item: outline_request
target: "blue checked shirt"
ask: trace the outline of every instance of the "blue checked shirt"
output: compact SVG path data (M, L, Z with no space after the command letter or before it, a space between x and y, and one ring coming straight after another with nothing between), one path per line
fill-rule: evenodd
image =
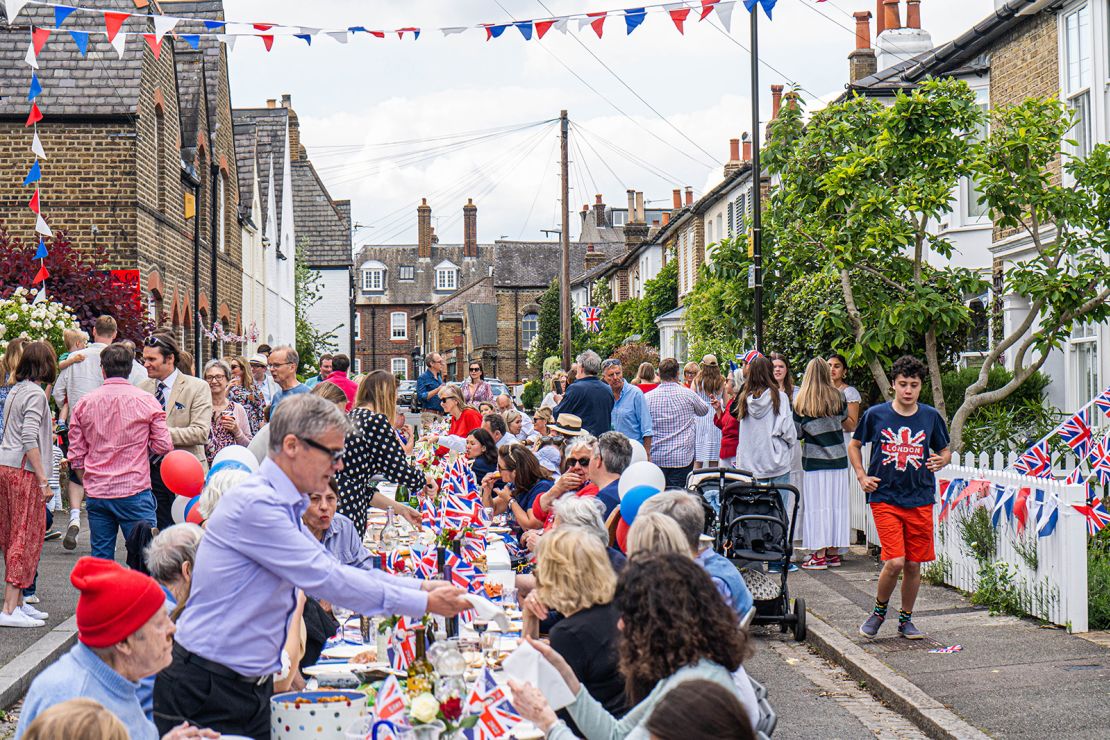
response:
M615 402L612 413L612 428L628 437L642 443L645 437L653 437L652 418L645 395L640 389L624 380L620 396Z

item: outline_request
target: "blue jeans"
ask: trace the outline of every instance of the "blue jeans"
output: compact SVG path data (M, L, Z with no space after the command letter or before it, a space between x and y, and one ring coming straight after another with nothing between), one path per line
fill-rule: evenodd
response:
M129 496L110 499L89 497L86 504L92 556L114 561L117 531L122 530L124 538L129 536L133 527L140 522L146 522L152 527L156 526L156 504L152 491L147 489Z

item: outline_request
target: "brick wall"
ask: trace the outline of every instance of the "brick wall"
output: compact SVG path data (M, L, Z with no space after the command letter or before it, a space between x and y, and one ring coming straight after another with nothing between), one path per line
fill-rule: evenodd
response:
M359 323L360 339L356 341L355 356L361 359L362 372L378 369L392 370L392 358L404 358L411 378L411 351L414 346L422 346L422 337L418 335L416 324L412 317L421 310L419 306L392 305L363 305L356 308L356 319ZM407 321L408 335L405 340L394 340L391 336L390 315L394 312L404 312L408 317Z
M521 321L525 313L530 311L539 312L538 302L545 290L539 289L498 288L496 292L498 337L497 377L507 383L518 383L525 377L531 377L533 373L528 366L527 351L521 342ZM486 368L487 375L493 376L493 368Z

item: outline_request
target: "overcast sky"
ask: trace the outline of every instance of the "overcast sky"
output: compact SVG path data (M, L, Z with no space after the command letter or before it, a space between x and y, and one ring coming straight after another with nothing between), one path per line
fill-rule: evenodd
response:
M699 24L693 12L682 36L665 13L652 13L632 35L626 37L623 17L608 18L600 41L589 28L562 35L552 29L541 42L526 42L515 28L488 42L480 29L448 37L433 29L626 7L616 0L298 0L225 0L228 19L319 27L424 28L419 40L376 39L360 34L345 45L319 35L310 48L298 39L279 38L269 54L258 39L240 39L230 58L234 107L252 107L289 93L301 124L302 142L334 197L352 199L356 243L415 243L417 204L427 196L443 242L461 241L461 210L468 196L477 202L479 239L543 239L540 229L558 228L558 150L555 124L511 129L557 117L563 107L572 121L571 212L601 193L609 204L625 205L627 187L644 191L649 203L669 204L671 188L692 185L698 194L719 181L730 139L751 128L748 14L738 2L729 38L714 19ZM773 22L760 18L761 112L767 118L771 83L798 84L807 98L828 97L842 90L847 78L847 55L854 45L852 10L875 10L874 0L779 0ZM964 32L993 10L993 0L922 0L922 24L938 45Z

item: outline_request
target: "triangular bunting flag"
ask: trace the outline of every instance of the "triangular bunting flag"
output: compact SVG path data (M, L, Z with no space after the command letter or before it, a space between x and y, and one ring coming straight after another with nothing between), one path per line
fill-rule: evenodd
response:
M33 42L28 44L28 48L24 60L26 64L35 70L39 69L37 58L35 54Z
M603 30L604 22L607 16L607 11L600 12L587 13L587 15L591 20L589 24L597 35L599 39L603 37Z
M731 23L732 13L736 3L729 1L719 3L716 7L718 17L727 32L731 32Z
M123 24L131 15L127 13L115 12L104 12L105 25L108 39L110 43L115 39Z
M256 31L265 32L270 30L273 28L273 24L257 23L251 25Z
M299 34L294 34L294 37L303 40L311 47L312 41L312 35L308 33L301 33Z
M87 51L89 34L88 32L71 30L69 32L83 57L87 55Z
M32 35L32 42L36 57L40 54L51 33L51 29L41 28L34 28Z
M49 277L49 273L45 266L46 265L40 265L40 267L34 278L32 282L33 285L45 281Z
M42 87L37 78L37 74L32 71L32 78L29 89L27 100L31 102L42 93Z
M517 22L513 24L518 29L525 40L531 40L533 32L533 25L531 21L524 21L522 22Z
M762 6L768 19L772 19L772 11L778 0L744 0L744 5L749 12L752 12L757 4Z
M464 27L454 27L442 28L440 29L442 33L445 37L448 36L459 34L467 30L468 27L462 26Z
M642 8L632 8L623 10L626 23L627 34L631 34L636 28L642 24L646 16L646 9Z
M545 20L543 21L536 21L534 25L537 37L542 40L547 31L552 27L555 22L554 20Z
M493 38L499 38L507 27L507 24L502 24L498 25L492 24L482 24L486 31L487 37L487 41Z
M156 60L160 59L160 53L162 40L152 33L144 33L143 36L148 45L151 49Z
M701 0L701 7L699 21L704 21L708 15L712 12L714 6L718 4L719 0Z
M58 5L54 7L55 19L55 28L60 27L64 22L76 9L75 7Z
M37 250L34 258L39 260L44 259L48 256L48 251L44 239L40 238L39 241Z
M343 44L347 44L349 40L349 33L345 30L339 31L327 32L327 35L337 42Z
M25 5L27 4L28 0L6 0L5 4L7 21L9 26L13 25L16 18L20 13Z
M46 301L46 290L44 285L42 288L38 290L36 296L32 301L32 305L38 304Z
M238 36L225 34L218 34L217 39L226 45L229 51L233 51L238 38Z
M274 35L259 35L258 37L263 41L265 48L267 52L271 51L273 45L274 39Z
M178 18L163 16L154 16L155 35L160 42L167 32L172 31L177 24L179 20Z
M568 28L569 18L559 18L554 21L553 26L558 32L565 34L568 32Z
M418 40L420 33L420 29L415 27L406 27L395 30L399 39L403 39L404 33L409 32L413 33L414 40Z
M28 204L30 210L37 214L41 214L40 203L40 192L36 187L36 189Z
M32 103L31 109L25 126L29 127L43 119L43 115L36 103Z
M179 36L183 40L194 50L199 49L200 39L200 34L183 34Z
M370 30L369 33L376 38L381 39L385 39L385 32L378 30Z
M111 41L111 45L115 50L119 59L123 58L125 51L126 44L129 34L125 33L118 33Z
M347 29L351 34L360 33L368 33L367 29L362 26L351 26Z
M43 217L39 214L36 219L36 232L48 237L53 237L53 233Z
M206 30L213 31L222 29L227 23L223 21L213 20L205 20L204 23Z
M47 159L40 138L35 131L31 149L36 156L41 159Z
M1024 530L1028 514L1028 509L1027 502L1031 493L1030 488L1024 487L1019 489L1013 503L1012 510L1014 519L1018 522L1017 529L1018 535Z
M673 4L664 6L679 32L684 35L684 23L690 13L690 9L681 4Z
M41 169L38 161L36 160L28 172L22 185L25 187L37 182L41 179Z

